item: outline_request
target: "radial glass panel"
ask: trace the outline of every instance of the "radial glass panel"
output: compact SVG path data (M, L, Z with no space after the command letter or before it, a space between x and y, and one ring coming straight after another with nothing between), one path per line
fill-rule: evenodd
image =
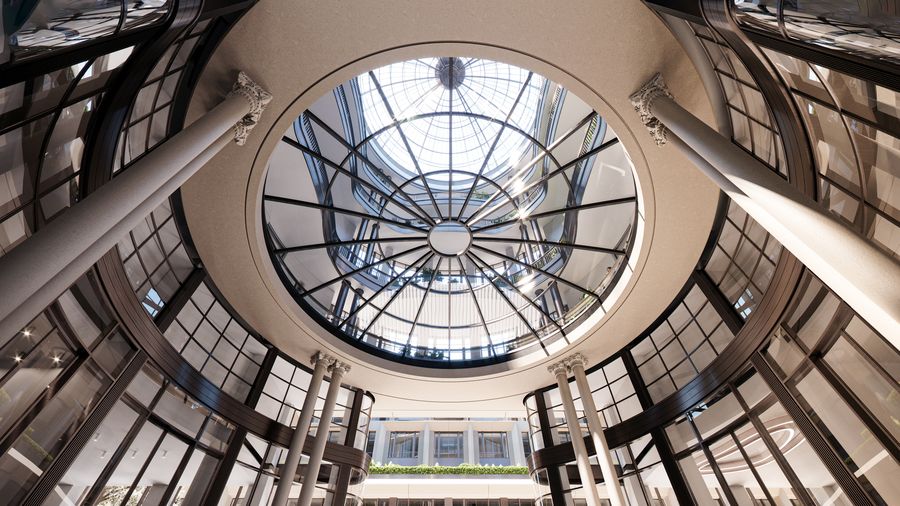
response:
M266 239L276 270L298 303L331 333L382 356L426 365L473 365L504 360L516 353L532 350L547 353L551 344L563 341L581 324L609 308L609 296L626 271L639 218L633 169L629 156L605 121L586 103L554 81L524 69L478 58L437 57L400 62L370 71L342 84L302 113L285 134L271 157L264 191L263 212Z

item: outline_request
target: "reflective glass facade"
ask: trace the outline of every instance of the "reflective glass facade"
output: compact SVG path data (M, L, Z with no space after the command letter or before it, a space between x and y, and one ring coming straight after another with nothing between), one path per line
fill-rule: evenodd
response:
M524 398L525 423L474 428L466 418L422 430L371 423L374 397L360 385L341 384L332 418L322 420L329 377L312 393L309 364L278 349L233 309L203 266L177 191L18 332L0 337L0 503L32 505L269 504L278 483L289 478L291 500L297 500L303 481L315 479L315 505L585 505L585 487L616 480L629 505L885 505L900 503L900 360L895 335L881 335L737 204L724 196L706 248L680 293L646 330L587 371L588 393L571 384L578 422L568 427L560 389L551 384ZM641 219L629 157L602 117L562 87L532 72L502 63L474 58L434 57L376 68L345 83L296 119L275 150L263 209L271 258L295 297L329 329L379 355L420 365L486 364L543 346L606 308L605 294L632 274L633 240ZM61 6L44 1L3 6L3 42L0 60L0 256L6 255L180 131L201 69L217 44L251 4L97 3ZM894 6L892 2L847 7L830 2L704 3L691 13L659 0L664 20L696 48L693 64L713 78L723 135L893 258L900 252L900 107ZM372 458L400 464L519 465L525 457L535 498L367 497L365 483ZM583 412L588 394L598 409L617 475L603 478ZM313 400L312 427L297 472L284 470L288 447L307 395ZM595 483L581 483L571 440L586 437ZM312 439L327 434L323 465L316 477L305 476ZM606 236L575 234L584 220L606 225ZM296 222L316 223L315 236L290 235ZM278 160L290 160L302 183L290 179Z
M787 261L781 246L732 201L723 212L721 232L676 304L624 353L588 370L588 379L605 425L621 486L629 504L890 504L900 499L890 480L898 472L898 440L895 431L896 374L888 369L900 356L888 337L879 335L810 272L801 274L775 327L763 338L753 337L764 299L770 299ZM889 254L897 256L897 222L891 216L897 177L880 168L887 166L896 114L896 91L817 63L765 46L759 48L770 75L753 76L744 65L753 55L728 43L727 33L701 24L685 13L687 21L671 16L669 24L684 23L695 40L681 42L702 49L694 63L715 75L734 142L789 180L799 176L785 168L779 121L772 118L761 82L777 83L794 102L797 122L808 137L817 173L814 193L818 201ZM555 385L525 399L535 449L533 476L544 504L579 504L584 496L571 449L562 429L567 425ZM642 406L629 420L610 420L617 399L605 393L607 369L624 362L629 391L636 390ZM730 379L701 398L692 399L715 374L728 370ZM736 17L750 25L749 11L767 11L765 4L736 3ZM690 350L704 350L708 344L716 352L700 355L699 368ZM728 366L722 358L742 356L743 364ZM793 35L785 6L786 36ZM577 409L581 392L572 384ZM759 151L774 139L775 149ZM580 423L587 438L587 424Z

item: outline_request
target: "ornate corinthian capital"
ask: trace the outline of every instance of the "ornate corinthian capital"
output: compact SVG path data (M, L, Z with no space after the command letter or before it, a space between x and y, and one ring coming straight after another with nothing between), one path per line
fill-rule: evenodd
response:
M549 365L548 364L547 370L555 376L557 376L561 374L565 376L568 374L568 368L565 360L562 360Z
M235 124L235 130L234 139L237 145L244 145L250 132L256 125L266 105L272 100L273 96L256 83L244 72L240 72L229 96L238 95L245 97L251 105L250 110L244 117Z
M310 362L314 367L321 363L327 367L334 363L336 359L333 357L323 352L319 351L314 354L310 359Z
M349 364L342 362L338 360L334 360L332 364L329 366L328 370L332 375L336 373L340 373L341 375L345 374L350 371L351 367Z
M653 77L638 90L630 96L631 103L639 114L642 122L648 130L658 146L662 146L666 143L667 129L651 112L652 101L656 98L662 96L673 98L664 80L660 74L656 73Z
M574 370L575 366L580 366L583 370L587 365L587 359L583 354L579 353L575 353L564 359L564 360L569 370Z

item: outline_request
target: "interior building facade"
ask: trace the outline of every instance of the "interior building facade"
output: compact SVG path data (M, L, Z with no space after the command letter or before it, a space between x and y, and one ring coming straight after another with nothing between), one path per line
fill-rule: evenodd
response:
M2 3L0 50L0 504L30 505L665 506L900 505L900 21L897 0L739 0L318 2L306 0L14 0Z

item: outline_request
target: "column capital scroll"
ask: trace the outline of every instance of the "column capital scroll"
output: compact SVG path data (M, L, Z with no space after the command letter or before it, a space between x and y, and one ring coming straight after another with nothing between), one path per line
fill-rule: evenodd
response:
M310 361L311 365L316 366L321 362L327 367L334 363L337 359L323 352L319 351L311 356Z
M568 375L568 367L565 360L561 360L547 366L548 371L555 376L561 375L566 376Z
M654 76L629 97L634 107L635 111L639 113L641 121L648 130L653 138L658 147L667 143L667 128L652 114L651 109L653 100L661 96L672 98L673 97L660 73L656 73Z
M328 367L328 371L333 374L340 373L341 375L345 374L351 370L351 366L344 362L338 360L334 360Z
M272 95L256 83L245 73L241 71L229 95L230 96L238 95L242 96L248 100L250 104L250 110L244 117L235 124L235 128L234 140L237 145L241 146L245 144L250 132L257 124L266 105L273 99Z
M577 352L564 359L564 361L570 370L574 370L574 367L579 366L583 369L585 369L587 365L587 359L581 352Z

